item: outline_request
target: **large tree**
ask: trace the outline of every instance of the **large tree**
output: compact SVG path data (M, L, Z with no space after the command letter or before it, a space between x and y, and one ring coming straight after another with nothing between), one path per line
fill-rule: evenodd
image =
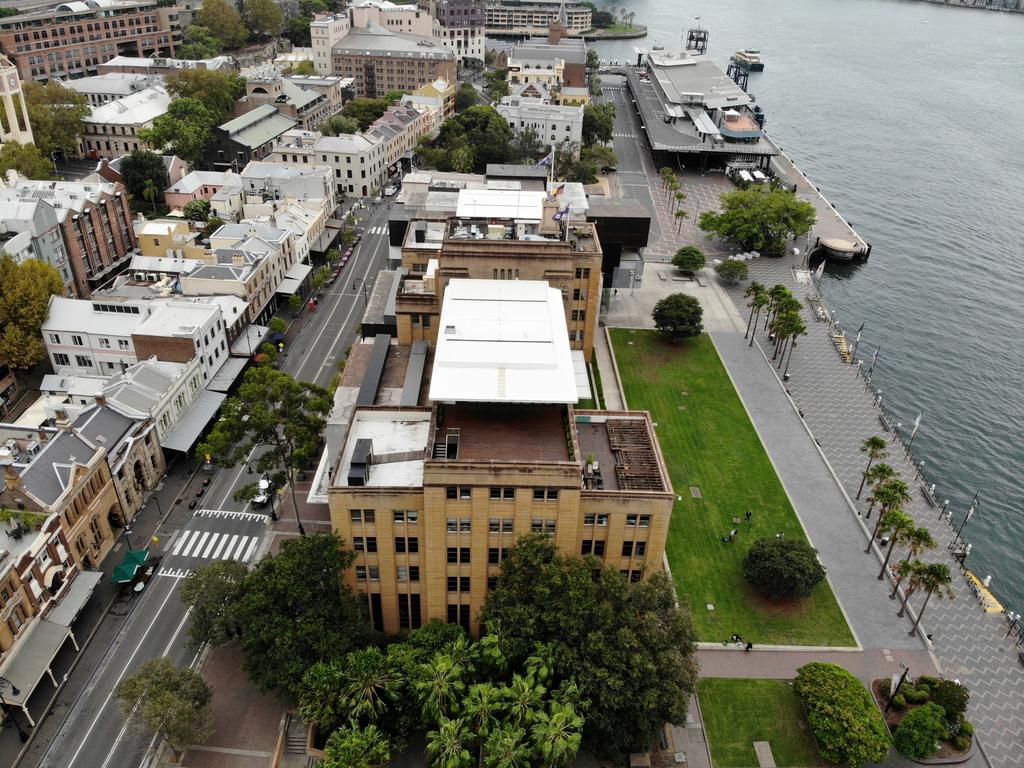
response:
M283 540L279 554L262 559L246 579L236 613L242 632L243 667L253 682L262 690L276 690L295 698L300 695L304 673L318 662L341 658L349 651L363 646L373 639L373 631L362 614L360 602L343 581L343 572L353 564L354 553L342 549L342 543L333 533L315 533L305 537Z
M589 104L584 107L582 134L583 143L587 145L602 142L611 142L613 132L615 111L614 104L610 103L601 104Z
M655 305L652 314L652 318L657 329L663 334L672 339L679 339L698 335L703 331L702 320L702 308L698 300L694 297L686 294L676 293L659 300Z
M726 193L721 196L721 211L705 211L700 215L699 225L702 230L732 243L743 249L771 253L781 252L787 240L805 235L816 220L816 213L813 205L800 199L794 194L785 190L757 186L747 189Z
M22 86L35 144L45 156L57 151L66 154L77 154L78 137L84 133L84 120L91 112L87 96L65 87L54 81L43 84L29 81Z
M352 117L339 114L325 119L317 128L324 136L335 136L358 133L361 129L358 120Z
M291 496L299 531L304 535L294 488L295 472L315 459L319 452L321 434L327 414L332 406L332 397L328 391L311 383L297 381L288 374L270 366L258 366L247 371L236 396L229 398L221 407L222 417L197 451L197 456L214 455L221 466L234 466L243 461L255 467L258 474L276 470L284 475L291 489ZM255 492L256 482L240 490L240 497Z
M766 538L754 541L743 563L744 577L761 592L770 598L778 600L790 600L809 597L816 585L824 579L825 571L818 558L816 550L805 540L795 539Z
M161 191L170 186L167 170L161 156L151 151L136 149L121 161L121 170L122 180L129 194L136 200L142 199L145 187L147 181L151 181Z
M360 131L366 131L371 124L383 115L389 106L401 96L401 91L387 94L381 98L357 98L346 103L342 111L342 115L354 119L357 123Z
M239 636L239 626L236 608L243 593L248 567L234 560L219 560L209 564L198 567L182 581L181 600L192 609L192 618L188 630L190 646L197 649L204 644L215 646L223 644Z
M259 38L264 39L276 37L280 34L284 24L284 15L279 5L272 0L245 0L243 7L243 20L251 32Z
M420 152L425 166L447 171L459 169L483 174L488 164L508 162L512 158L514 135L506 120L492 107L478 104L445 121L435 139L421 144Z
M0 257L0 363L15 369L26 369L38 363L45 357L45 349L41 340L41 327L48 314L50 296L64 294L64 283L58 271L52 265L31 258L19 264L10 254L2 253Z
M209 34L223 42L227 48L238 48L244 46L248 38L248 32L235 5L224 0L205 0L201 9L196 12L195 17L197 24L209 30Z
M232 113L235 101L245 95L245 79L236 73L201 69L185 69L167 77L166 88L175 98L193 98L201 102L217 117L218 121L228 119Z
M220 54L226 44L212 33L209 28L193 24L188 27L185 34L185 44L178 49L178 53L181 58L188 60L196 60L212 58Z
M488 593L481 619L497 631L512 663L521 663L543 643L553 665L564 679L575 680L591 702L584 728L585 738L598 750L613 754L646 748L664 722L680 722L685 720L687 703L695 683L694 633L688 611L677 606L671 586L664 574L656 573L639 583L629 583L614 567L603 567L598 559L561 555L549 539L535 536L521 538L503 563L496 587Z
M151 128L141 130L138 137L159 152L164 151L177 155L194 167L202 165L206 148L212 136L212 131L219 121L219 115L211 110L201 101L195 98L179 98L172 101L167 112L154 120Z
M202 744L213 734L211 708L212 692L199 673L189 668L178 670L168 657L158 657L145 662L135 674L122 680L114 690L126 717L138 712L144 726L164 739L177 756L193 744Z
M29 179L39 179L43 180L51 178L53 167L51 159L43 155L37 146L33 144L22 144L16 141L10 141L0 146L0 175L5 175L7 171L12 169Z

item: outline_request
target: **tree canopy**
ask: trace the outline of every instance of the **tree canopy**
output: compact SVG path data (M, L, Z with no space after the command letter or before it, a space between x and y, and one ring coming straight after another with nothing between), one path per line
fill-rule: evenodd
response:
M51 80L45 84L32 81L24 82L23 89L28 115L33 131L34 142L44 156L48 156L52 153L77 154L78 137L84 133L84 120L91 112L87 96Z
M603 142L611 142L614 124L615 109L614 104L607 102L599 104L589 104L584 107L584 111L582 131L582 138L584 145L588 145Z
M115 696L120 701L124 715L128 717L137 712L146 728L161 736L178 755L193 744L203 744L212 735L211 690L198 672L189 668L177 669L168 657L159 657L145 661L135 674L122 680L115 689Z
M367 644L375 637L362 613L360 601L343 581L343 572L353 564L354 553L342 549L342 542L332 533L315 533L304 537L283 540L279 554L262 559L244 581L241 595L234 613L242 632L243 667L253 682L263 691L276 690L298 699L304 674L318 662L341 658L349 651Z
M672 260L672 264L678 269L683 272L690 273L696 272L704 267L706 263L706 259L704 253L698 248L692 245L682 247L677 250Z
M213 34L208 27L194 24L188 27L185 33L185 44L178 49L178 53L181 58L188 60L198 60L212 58L220 54L224 47L224 42Z
M204 0L202 7L195 14L196 24L209 30L209 35L222 42L225 47L231 49L242 47L246 44L248 37L248 32L236 7L225 0Z
M703 331L702 320L703 310L698 300L694 297L686 294L676 293L659 300L655 305L652 313L652 317L656 328L663 334L672 339L679 339L698 335Z
M816 213L813 205L800 199L794 194L785 190L759 186L727 193L721 195L721 211L706 210L700 214L699 226L704 231L733 243L745 250L755 250L765 253L778 253L784 248L787 240L805 235L816 220Z
M755 541L744 560L744 575L747 580L770 599L791 600L810 596L815 586L825 578L825 571L818 559L816 550L805 540L795 539L766 538Z
M583 732L589 744L600 751L617 755L636 749L646 749L662 723L684 721L688 698L695 684L694 633L688 612L676 606L671 586L664 574L656 573L639 583L630 583L613 567L603 567L599 559L561 555L548 538L533 536L520 539L503 563L496 587L488 593L481 619L498 633L510 663L520 663L541 646L562 680L574 680L590 703Z
M447 171L483 173L488 164L514 161L513 152L514 135L506 120L491 106L479 105L471 107L445 121L435 139L421 143L420 153L425 166Z
M44 155L35 144L22 144L16 141L9 141L0 146L0 174L5 174L9 170L13 169L28 179L38 179L43 180L51 178L53 168L52 161Z
M48 314L50 296L64 294L64 282L59 272L51 265L35 259L29 259L19 264L10 254L2 253L0 257L0 350L0 363L15 369L25 369L37 364L45 357L45 350L41 338L41 326Z
M129 194L136 200L143 199L144 188L147 181L152 181L161 192L170 186L168 174L161 156L151 151L138 149L133 151L122 160L121 165L122 180Z
M168 111L154 120L151 128L139 130L139 138L158 151L166 151L177 155L194 167L202 166L206 148L212 137L212 130L219 122L219 115L213 111L197 98L188 97L175 99L170 103Z
M461 112L470 107L478 103L479 98L478 93L473 85L468 82L463 82L459 87L456 93L455 102L455 106L456 112Z
M182 210L185 218L194 221L200 221L204 222L208 220L211 208L211 204L209 200L201 199L197 199L191 201L184 206Z
M898 725L893 735L896 748L903 756L916 760L920 760L936 753L939 740L948 737L948 729L943 708L937 704L929 702L908 712Z
M245 95L245 79L237 73L200 69L185 69L168 76L166 80L166 90L176 98L191 98L199 101L216 116L218 123L230 118L235 101Z
M342 115L346 117L354 119L357 123L360 131L366 131L370 125L383 115L388 108L405 93L401 91L394 91L386 94L381 98L359 98L348 101L343 108Z
M486 90L492 102L496 102L508 94L510 89L507 80L507 69L493 69L485 72L484 76L486 84Z
M327 118L316 128L325 136L337 136L345 134L354 134L360 131L359 123L355 118L339 114Z
M726 259L715 265L714 269L716 274L722 282L728 285L733 285L748 277L749 271L748 265L745 261L741 261L733 259Z
M198 567L182 581L181 600L192 608L192 618L188 629L190 646L197 649L204 643L214 646L220 645L236 637L240 630L236 609L243 593L245 580L249 572L245 565L232 560L220 560Z
M243 7L243 19L245 24L252 33L262 40L278 36L284 25L284 14L279 5L272 0L245 0Z

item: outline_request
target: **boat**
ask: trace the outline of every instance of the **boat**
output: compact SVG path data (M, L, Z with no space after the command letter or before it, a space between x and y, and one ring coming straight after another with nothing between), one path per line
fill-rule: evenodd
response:
M730 60L740 67L748 71L759 72L764 70L764 64L758 50L750 49L744 49L734 53Z
M664 50L664 46L659 44L655 45L651 48L655 51L660 51Z

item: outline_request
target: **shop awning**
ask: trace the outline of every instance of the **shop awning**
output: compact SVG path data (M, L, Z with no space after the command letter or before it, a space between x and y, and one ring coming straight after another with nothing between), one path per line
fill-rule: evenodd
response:
M65 641L71 634L69 627L44 620L36 620L28 628L13 650L9 652L0 668L0 675L8 680L20 692L16 695L10 688L3 690L4 699L9 705L22 706L31 696L44 674L46 674L53 660Z
M225 393L203 390L188 407L172 430L166 434L161 442L163 448L176 451L187 452L191 450L199 436L217 412L226 397Z
M113 572L112 576L114 583L125 583L131 581L134 577L137 571L146 560L149 554L148 549L127 550L121 564L116 567Z
M298 292L303 282L312 270L311 266L300 263L292 265L285 274L281 283L275 291L279 294L292 295Z
M233 357L229 357L224 363L219 370L206 386L207 391L220 392L227 392L234 384L248 362L247 358Z
M47 613L47 621L64 626L69 627L77 617L85 605L96 586L102 578L102 572L94 571L80 571L73 580L58 604Z
M236 339L232 344L230 350L232 355L247 357L252 355L258 352L259 347L269 330L268 326L250 324Z

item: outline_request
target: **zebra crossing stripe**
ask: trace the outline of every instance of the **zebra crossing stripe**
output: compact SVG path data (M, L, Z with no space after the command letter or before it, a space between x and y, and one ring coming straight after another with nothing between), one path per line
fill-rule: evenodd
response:
M211 534L209 531L204 531L183 550L181 554L184 557L189 557L194 545L194 553L191 555L196 557Z
M227 544L223 554L223 559L232 559L230 555L238 540L240 538L238 534L234 534L229 537L225 535L225 540Z
M205 549L201 555L196 554L204 559L209 557L214 547L217 543L220 537L219 535L214 535Z
M182 535L178 540L175 545L175 547L172 552L172 555L178 555L182 549L186 542L188 542L195 532L193 531L185 531Z
M236 560L241 561L241 555L249 541L250 537L246 536L242 536L240 541L238 545L233 554L232 559Z
M228 540L228 536L220 537L219 543L215 551L213 552L212 557L214 559L219 559L221 552Z
M242 558L242 562L248 562L254 551L258 542L258 538L254 537L252 542L246 551L244 557Z

